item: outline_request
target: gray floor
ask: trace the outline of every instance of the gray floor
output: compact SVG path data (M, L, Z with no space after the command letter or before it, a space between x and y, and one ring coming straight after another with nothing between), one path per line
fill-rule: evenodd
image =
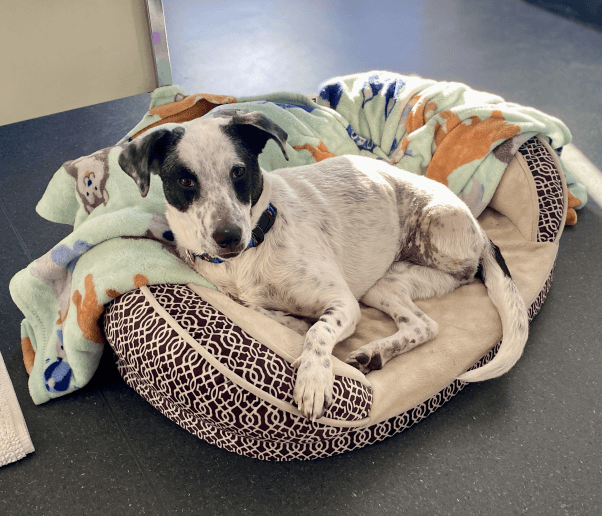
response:
M466 515L602 515L601 294L602 274L602 209L593 202L580 211L578 225L565 229L550 295L534 322L525 355L511 372L499 379L468 387L435 414L404 433L358 451L314 462L266 463L224 452L188 434L149 406L121 381L107 354L93 382L79 393L37 407L30 401L19 350L19 312L10 299L7 287L10 277L63 238L69 229L42 220L33 210L52 174L63 162L113 144L142 117L150 98L144 95L1 127L0 236L4 251L0 256L0 344L37 452L17 463L0 468L0 514L14 515L319 514L379 515L383 514ZM240 95L287 90L311 93L328 77L372 69L386 69L444 80L457 80L562 118L572 130L576 144L597 168L602 168L601 130L602 108L602 33L516 0L461 0L413 2L241 2L164 0L174 80L188 91Z

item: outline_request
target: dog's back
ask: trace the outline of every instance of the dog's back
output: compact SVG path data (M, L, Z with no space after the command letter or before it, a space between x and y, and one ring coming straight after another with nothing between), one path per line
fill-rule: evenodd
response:
M285 240L302 256L318 248L318 255L313 257L313 264L328 259L334 260L339 266L358 300L386 271L392 263L401 257L408 244L408 239L436 194L436 209L441 210L446 207L466 213L468 219L471 215L465 204L446 187L434 181L399 169L385 162L362 156L345 156L327 159L314 165L281 169L269 173L274 198L279 200L284 209L280 217L280 226L290 224L299 226L292 231L282 232L275 228L273 239Z
M389 166L369 158L355 157L339 157L328 159L314 165L277 170L270 174L273 196L283 208L279 214L280 228L274 228L273 238L278 241L283 240L296 249L296 254L310 261L313 267L319 268L321 262L335 261L357 299L361 297L387 269L398 254L401 230L396 190L379 170ZM283 226L295 225L294 230Z

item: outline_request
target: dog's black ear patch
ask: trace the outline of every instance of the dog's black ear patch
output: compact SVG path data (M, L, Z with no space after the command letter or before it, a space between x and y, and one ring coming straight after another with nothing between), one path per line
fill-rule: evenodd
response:
M123 149L118 158L119 166L131 177L135 180L140 190L142 197L146 197L149 191L150 179L150 173L158 174L169 151L183 136L185 131L183 127L177 127L171 130L164 128L158 129L138 140L134 140Z
M258 111L254 111L247 114L235 114L227 125L223 127L224 132L230 136L239 139L244 142L253 153L257 156L262 152L268 140L273 139L279 146L286 160L289 160L285 146L288 136L284 130L265 115Z

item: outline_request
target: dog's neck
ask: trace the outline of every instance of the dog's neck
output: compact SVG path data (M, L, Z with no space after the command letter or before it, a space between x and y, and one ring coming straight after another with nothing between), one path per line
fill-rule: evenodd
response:
M271 182L262 169L263 189L261 195L253 207L251 213L251 223L254 227L252 234L252 238L249 247L255 247L263 242L265 235L274 225L277 214L277 209L271 202L271 193L272 195Z
M262 169L262 181L263 187L262 192L256 202L252 207L251 212L251 226L254 227L256 226L261 216L267 208L270 201L272 192L271 183L269 176Z

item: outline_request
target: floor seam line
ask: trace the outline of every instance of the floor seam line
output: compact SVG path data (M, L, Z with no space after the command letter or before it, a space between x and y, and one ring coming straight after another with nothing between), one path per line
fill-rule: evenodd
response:
M10 226L14 232L16 237L18 240L24 252L27 257L29 262L34 261L25 243L20 235L17 230L9 216L5 206L1 198L0 199L0 207L7 219Z

